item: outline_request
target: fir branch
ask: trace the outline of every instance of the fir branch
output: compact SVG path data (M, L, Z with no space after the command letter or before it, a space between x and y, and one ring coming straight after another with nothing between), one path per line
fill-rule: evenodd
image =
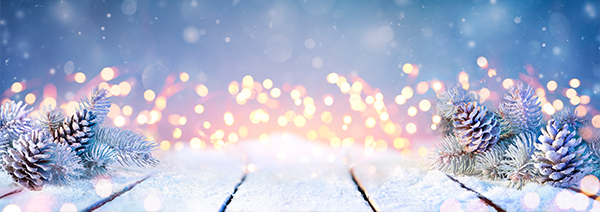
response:
M504 96L505 102L502 102L499 107L500 120L504 133L517 135L528 130L537 130L541 124L542 117L543 117L540 103L537 96L534 96L535 92L532 86L527 85L527 88L524 88L523 84L519 84L515 87L511 87L508 94Z
M524 184L536 178L537 173L531 156L532 156L535 150L533 144L537 138L537 134L532 132L525 133L521 133L513 139L513 144L509 146L505 156L507 160L503 160L499 169L502 174L510 181L509 185L518 189L521 189Z
M50 165L52 168L52 174L50 180L51 183L59 185L68 185L72 180L78 178L79 174L83 169L83 167L80 163L82 159L66 144L62 143L60 144L56 144L55 148L50 159Z
M475 163L474 154L469 152L464 151L463 146L459 142L458 138L452 135L451 135L440 138L435 144L432 152L432 156L435 161L432 165L432 169L433 168L446 172L457 174L469 175L470 174L475 174L479 171L475 169Z
M42 128L44 129L51 134L56 131L61 124L65 121L65 115L61 111L50 105L45 105L47 106L43 106L41 111L39 112L39 116L38 121Z
M485 179L496 180L505 179L506 175L500 171L499 167L504 159L504 155L507 149L504 145L498 144L483 153L476 155L476 169L481 171L479 176Z
M108 170L109 166L113 163L115 158L117 157L117 153L109 146L99 142L95 142L94 144L87 148L83 154L83 163L87 173L88 177L99 176L105 176L109 174Z
M145 135L137 134L129 130L125 130L115 127L102 127L97 131L96 138L97 142L105 144L113 149L116 153L116 161L123 165L133 166L134 165L141 167L148 165L154 166L158 164L158 161L152 156L151 152L157 149L158 145L153 141L149 141Z
M450 87L446 91L442 93L438 93L438 97L437 108L438 114L444 118L451 120L454 113L456 113L456 107L463 103L474 102L478 102L478 96L474 94L469 92L461 87L456 86Z
M554 114L552 117L558 124L560 126L567 124L571 127L575 129L577 129L589 123L590 121L589 119L584 116L585 117L578 116L574 108L570 107L566 107Z
M102 124L107 114L108 114L111 103L108 90L103 88L94 87L91 92L89 99L85 98L81 98L79 106L79 111L89 111L96 116L96 127Z
M5 154L8 149L12 147L13 141L18 140L20 136L28 132L32 131L34 127L31 121L27 116L31 113L32 109L26 109L27 105L22 102L15 103L14 101L10 101L0 106L0 155Z

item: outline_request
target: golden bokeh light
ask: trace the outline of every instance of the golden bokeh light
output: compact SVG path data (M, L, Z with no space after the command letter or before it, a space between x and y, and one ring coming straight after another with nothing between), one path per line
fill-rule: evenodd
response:
M236 143L238 140L238 135L234 132L233 132L229 134L228 137L228 141L234 143Z
M281 90L278 88L273 88L270 92L271 97L274 98L278 98L281 94Z
M203 113L205 109L203 105L199 104L194 107L194 112L198 114L202 114Z
M400 95L399 95L395 97L395 103L399 105L402 105L406 103L406 98L404 96Z
M125 125L125 118L122 116L117 116L113 121L114 125L118 127L121 127Z
M556 111L552 104L548 103L545 103L542 107L542 109L545 113L549 115L553 115Z
M403 148L404 146L404 140L405 139L398 137L394 139L393 144L394 148L399 149Z
M122 108L122 113L126 116L131 116L133 111L132 110L131 106L127 105Z
M409 86L404 87L401 91L401 95L406 99L410 99L413 96L414 92L412 88Z
M389 120L389 114L386 112L382 112L379 117L380 117L380 120L385 121Z
M121 89L119 85L114 85L110 88L110 92L113 96L117 96L120 95L121 91Z
M585 95L581 95L580 98L580 104L589 104L591 100L589 96Z
M259 138L260 143L264 144L268 144L270 139L268 135L264 133L260 135Z
M441 117L438 115L434 115L432 118L432 122L435 124L437 124L441 122Z
M432 87L436 92L442 89L442 85L443 86L441 82L434 82Z
M182 82L186 82L188 81L190 77L188 73L184 72L183 72L181 73L180 73L179 77Z
M376 120L374 118L370 117L368 118L367 118L365 122L365 126L368 128L373 128L376 124Z
M331 147L336 148L338 148L341 144L341 140L337 137L335 137L331 139L330 142Z
M410 134L414 134L417 130L417 126L413 123L408 123L405 128L408 133Z
M416 107L412 106L407 110L407 114L412 117L416 116L418 111Z
M420 94L425 94L429 89L429 84L427 82L423 81L419 83L418 82L416 89L417 89L417 93Z
M476 61L479 67L484 68L482 69L488 68L488 61L485 57L481 56L479 57L478 57Z
M403 72L407 74L411 74L413 70L413 66L409 63L405 63L402 67Z
M339 77L337 73L331 73L327 75L327 81L331 84L336 84L338 81Z
M419 109L421 109L423 111L429 111L430 107L431 109L431 104L429 100L425 99L423 100L421 100L419 104Z
M547 83L547 87L549 91L554 91L556 90L558 85L556 81L552 80Z
M570 99L570 103L573 105L577 105L580 104L580 98L577 96L575 96Z
M306 120L303 116L299 115L300 116L296 116L294 119L294 124L298 127L302 127L306 124Z
M79 72L75 74L74 77L74 78L76 82L81 84L82 83L86 81L86 75L84 73L80 72Z
M172 136L173 134L173 138L177 139L181 138L182 134L182 130L179 128L175 128L173 131Z
M514 86L514 81L511 79L508 78L504 80L502 84L505 89L509 89L509 88Z
M593 122L591 122L594 127L596 128L600 128L600 115L595 115L594 117L593 115L592 121Z
M387 123L384 128L385 133L389 134L390 135L394 134L396 130L396 128L394 124L392 123Z
M11 91L14 93L18 93L22 91L23 91L23 84L19 82L14 82L16 83L13 83L11 87Z
M316 140L318 136L317 132L314 130L310 130L307 134L307 139L312 140Z
M332 96L326 96L324 99L324 104L328 106L331 106L332 105L334 100Z
M203 97L207 96L209 92L207 87L205 85L201 84L200 84L196 86L196 92L199 96Z
M287 125L288 121L288 119L284 116L280 116L277 121L278 125L282 127Z
M30 105L33 105L34 104L36 100L36 96L32 93L30 93L26 95L25 98L25 102Z
M205 129L209 129L211 126L210 122L206 121L204 123L203 121L203 126Z
M564 105L562 101L558 99L556 100L552 103L553 107L557 110L559 110L563 109Z
M569 81L569 85L573 88L578 88L580 85L580 81L576 78L574 78Z
M152 90L146 90L143 95L144 95L144 99L147 101L152 101L154 100L156 95L154 91Z
M115 73L113 69L109 67L104 68L101 72L101 76L103 80L108 81L113 79L115 75Z
M358 82L354 82L351 87L351 90L355 92L361 92L361 91L363 88L363 86L361 82L357 81Z
M171 145L169 141L165 140L160 143L160 148L161 150L165 151L169 150Z
M179 125L185 125L187 122L187 118L185 116L181 116L178 121Z
M120 83L119 82L120 94L122 96L127 96L131 91L131 86L128 82L124 81Z
M345 82L340 86L340 90L343 94L347 94L350 90L351 87L349 83Z
M262 84L265 89L271 89L273 86L273 81L270 79L265 79Z
M565 95L568 98L573 98L577 96L577 91L575 89L571 88L570 88L566 90Z
M247 88L251 88L249 89L253 88L254 84L254 80L252 76L248 75L247 75L243 77L242 82L242 87Z
M346 138L345 137L342 141L342 146L345 147L351 147L354 143L354 139L350 137Z
M427 157L428 153L429 155L429 150L425 147L420 147L418 150L418 152L419 156L423 157Z
M160 110L161 110L165 109L167 105L167 101L165 97L161 96L160 95L157 99L156 97L155 106L156 108Z
M231 112L226 112L224 115L224 120L226 125L230 126L233 125L234 121L234 117Z
M323 122L328 124L332 122L333 120L333 116L330 111L326 111L321 114L321 121L323 121Z
M237 81L232 81L228 86L228 92L233 95L237 94L239 91L239 85Z
M190 139L190 147L192 147L194 149L204 149L201 147L205 146L205 143L204 146L202 141L202 140L196 137L192 137L194 138Z

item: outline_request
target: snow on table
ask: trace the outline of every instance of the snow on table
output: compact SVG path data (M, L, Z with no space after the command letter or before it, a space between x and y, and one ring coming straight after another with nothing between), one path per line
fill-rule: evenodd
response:
M387 151L365 158L358 162L353 166L353 170L357 178L362 184L366 193L376 209L382 211L436 211L460 208L464 205L463 210L470 211L488 210L493 211L493 208L487 206L478 198L476 194L461 188L459 184L449 179L444 173L437 171L428 171L427 162L417 158L405 159L396 152L391 151Z
M240 143L238 151L246 155L250 167L254 167L254 172L249 173L226 209L230 211L372 211L353 181L348 166L347 152L343 149L334 149L327 145L297 137L278 134L272 134L268 144L262 144L257 141L247 141Z
M218 211L233 192L235 187L240 181L244 174L244 167L241 161L222 150L199 150L185 149L178 152L170 152L163 157L161 164L156 169L157 173L138 185L130 191L101 207L102 211L112 210L117 211L155 211L160 209L170 211Z

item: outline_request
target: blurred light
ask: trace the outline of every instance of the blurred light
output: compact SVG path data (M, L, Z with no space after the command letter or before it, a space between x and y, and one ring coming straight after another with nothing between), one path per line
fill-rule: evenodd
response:
M206 145L203 141L196 137L193 137L190 141L190 146L194 149L203 149L207 146Z
M324 99L324 101L325 105L330 106L332 105L334 100L333 99L331 96L326 96Z
M354 139L352 138L344 138L342 141L342 146L345 147L349 147L353 145L354 143Z
M248 136L248 128L245 126L241 126L238 131L238 132L240 136L240 137L244 138Z
M22 91L23 90L23 86L22 83L18 82L15 82L11 87L11 91L15 93L18 93Z
M534 192L529 192L523 196L522 201L527 208L532 209L536 209L538 206L540 202L540 198L538 194Z
M361 92L361 91L363 87L362 83L358 81L357 81L353 83L351 87L351 89L355 92Z
M469 75L464 71L463 71L459 73L459 82L462 84L468 83L469 77Z
M554 107L549 103L545 103L542 107L543 111L547 114L549 115L553 115L556 111Z
M238 82L234 81L233 81L229 84L228 88L228 92L233 95L237 94L239 91L239 87Z
M211 126L210 122L206 121L203 123L203 126L205 129L209 129Z
M121 92L120 93L121 96L125 96L129 94L131 90L131 86L128 82L124 81L120 83L119 82L119 87Z
M380 118L382 121L386 121L389 120L389 114L386 112L384 112L380 114Z
M270 139L268 135L264 133L260 135L259 138L260 143L264 144L268 144Z
M416 107L412 106L407 110L407 114L412 117L414 117L417 113L418 112Z
M326 111L321 114L321 119L323 122L328 124L332 122L333 118L332 114L328 111Z
M600 182L598 178L596 176L592 175L586 175L580 182L580 187L583 192L588 195L593 195L597 194L600 189Z
M441 117L438 115L434 115L432 118L432 122L435 124L437 124L441 122Z
M570 192L566 190L563 190L557 194L555 198L555 203L559 208L563 210L567 210L571 208L572 206L573 198L573 194Z
M575 90L576 89L570 88L566 90L565 95L565 96L569 98L573 98L577 96L577 91Z
M15 204L10 204L6 205L3 209L2 212L21 212L21 211L20 207Z
M278 98L281 94L281 90L278 88L273 88L270 92L271 97L276 98Z
M277 121L278 125L282 127L287 125L288 120L287 119L285 116L280 116Z
M265 89L271 89L273 87L273 83L272 80L268 79L265 79L262 84Z
M496 69L489 69L488 72L488 77L491 78L497 75Z
M148 101L153 101L155 97L155 92L151 90L146 90L143 95L144 95L145 100Z
M306 113L311 115L315 113L316 111L316 107L314 105L310 104L310 105L305 106L305 109Z
M376 144L375 150L379 152L382 152L386 150L387 148L387 144L383 139L382 141L381 139L377 141Z
M314 99L311 97L305 97L303 101L303 105L306 106L310 105L314 105Z
M412 73L413 69L413 66L409 63L405 63L402 67L403 72L407 74L408 74Z
M295 99L294 103L297 107L298 106L302 104L302 100L300 99Z
M343 124L345 125L342 125L342 130L346 131L348 129L348 125L347 124Z
M432 124L430 127L431 129L435 131L436 129L437 131L437 125L436 124Z
M286 152L282 150L283 151L279 151L277 154L277 158L280 160L281 160L285 159L286 155Z
M208 88L205 85L201 84L200 84L196 86L196 91L199 96L203 97L207 96L209 91L208 92Z
M380 110L382 110L385 105L384 105L383 101L380 100L376 100L373 105L375 109L379 111Z
M291 98L294 100L298 99L299 97L300 99L300 92L297 90L295 89L291 91L290 94Z
M233 125L234 121L234 118L232 114L230 113L232 112L226 112L224 115L224 120L226 124L226 125L230 126Z
M332 84L336 84L337 83L339 78L338 74L334 73L331 73L327 75L327 81Z
M574 78L570 80L569 85L573 88L578 88L580 85L580 81L578 79Z
M417 130L417 126L413 123L408 123L406 126L406 131L410 134L414 134Z
M514 86L514 81L511 79L508 78L504 80L502 84L505 89L509 89L509 88Z
M350 90L350 88L351 88L349 83L345 82L340 86L340 90L343 94L347 94Z
M418 150L418 152L419 156L424 157L426 157L428 155L429 151L426 147L420 147Z
M100 82L102 83L99 83L98 87L100 88L109 89L109 87L108 83L104 82Z
M330 142L331 147L336 148L340 146L341 144L341 140L337 137L335 137L331 139Z
M74 78L77 83L81 83L85 82L86 78L86 75L84 73L80 72L79 72L75 74L74 77Z
M113 79L115 74L113 69L109 67L104 68L101 72L101 76L103 80L108 81Z
M375 126L376 122L374 118L370 117L368 118L367 118L365 122L365 126L368 128L373 128Z
M160 143L160 148L161 150L165 151L169 150L171 145L169 141L165 140Z
M596 128L600 128L600 115L595 115L592 119L592 125Z
M215 132L214 134L216 138L220 140L223 139L224 135L224 131L220 129L216 131Z
M205 109L203 105L199 104L194 107L194 111L198 114L202 114L203 113Z
M72 203L66 203L62 205L59 211L62 212L77 212L77 207Z
M583 96L580 96L580 104L589 104L591 100L589 96L585 95L581 95Z
M126 116L131 116L132 112L132 110L131 106L127 105L122 108L122 113Z
M395 138L393 142L393 144L394 148L399 149L403 148L404 146L404 139L403 139L399 137L397 138Z
M401 94L405 99L410 99L413 95L414 93L411 87L409 86L407 86L402 89Z
M557 99L552 103L552 104L556 111L557 110L561 110L564 106L563 102L561 100Z
M253 164L248 164L247 167L248 172L254 172L256 170L256 166Z
M187 82L189 79L189 74L185 72L182 72L179 76L180 80L183 82Z
M148 117L145 115L141 113L140 113L137 118L136 121L137 119L138 124L144 124L148 121Z
M553 80L552 80L547 83L547 87L549 91L555 91L557 88L557 83Z
M185 125L187 122L187 118L185 116L181 116L179 119L179 121L178 121L180 125ZM153 111L154 112L153 110L151 113L151 115Z
M229 134L228 137L228 141L233 142L231 143L236 143L238 140L238 135L234 132L233 132Z
M113 96L117 96L120 95L121 91L121 89L119 85L114 85L110 88L110 92Z
M421 100L419 104L419 108L423 111L427 111L431 108L431 104L429 100L423 99L425 100Z
M417 87L416 87L418 95L419 94L423 94L427 92L429 88L429 84L427 82L423 81L419 83L418 83Z
M106 197L110 196L113 190L113 186L111 182L110 182L106 179L100 179L95 185L94 187L97 195L103 198Z
M481 98L481 101L485 101L486 99L490 97L491 93L490 93L489 89L485 88L483 88L478 92L480 93L478 93Z
M303 116L299 115L300 116L296 116L294 119L294 124L298 127L302 127L306 124L306 120Z
M387 123L384 128L385 133L386 133L390 135L394 134L396 130L395 125L392 123Z
M367 104L373 104L375 100L376 99L372 96L370 95L366 97L365 100Z
M318 136L317 132L314 130L310 130L307 134L307 139L312 140L316 140Z
M173 136L173 138L178 139L182 136L182 130L179 128L175 128L172 134Z
M243 77L242 82L242 87L247 88L253 88L254 82L253 77L249 75L247 75Z
M488 68L488 61L485 57L481 56L477 58L477 62L478 66L479 66L484 69Z
M125 125L125 121L124 117L120 116L116 116L118 117L115 117L114 121L114 125L118 127L121 127Z
M581 193L575 193L573 196L571 204L571 207L577 211L583 211L589 206L590 200L585 194Z
M434 82L432 88L433 86L434 91L436 91L436 92L440 90L442 87L443 86L441 82Z
M157 196L153 195L148 195L144 200L144 209L146 209L146 211L151 212L159 211L161 208L161 201Z
M402 104L406 103L406 98L403 96L401 95L399 95L395 97L395 103L399 105L404 105Z
M585 107L581 105L580 105L576 107L575 110L575 114L580 117L584 117L587 113L587 111L586 107Z
M268 100L268 94L263 92L259 94L258 93L257 100L258 102L262 104L265 104Z
M30 105L33 105L34 104L36 100L36 96L32 93L30 93L26 95L25 98L25 102Z
M577 105L580 104L580 98L578 96L574 96L574 97L570 99L570 103L573 105Z
M160 97L156 98L155 105L157 109L162 110L166 108L167 104L166 98L162 96L158 96Z

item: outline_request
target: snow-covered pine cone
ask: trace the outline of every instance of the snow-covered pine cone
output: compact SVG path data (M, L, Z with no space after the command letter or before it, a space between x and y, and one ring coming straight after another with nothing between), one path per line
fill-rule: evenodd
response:
M55 143L65 143L69 145L78 155L85 151L86 146L90 143L91 138L94 134L92 128L96 123L96 116L90 111L85 109L81 111L78 111L73 115L65 120L53 133Z
M31 190L40 190L46 182L50 179L52 174L51 171L52 168L50 158L56 144L52 142L51 136L41 131L36 130L24 135L21 135L19 139L13 142L13 148L9 149L6 154L2 156L4 170L19 184L24 187Z
M464 146L465 151L470 152L481 153L494 146L499 139L500 129L500 123L495 118L494 113L488 112L486 106L480 106L475 102L470 102L459 105L456 112L453 117L454 124L454 134L459 138L460 144Z
M570 132L567 123L559 129L558 123L553 119L548 122L546 129L542 128L542 133L535 144L536 151L532 157L536 162L535 165L541 175L541 183L549 184L558 187L568 187L576 184L590 171L588 167L585 167L589 154L584 154L586 149L585 145L582 146L578 145L582 142L581 138L575 139L576 131Z

